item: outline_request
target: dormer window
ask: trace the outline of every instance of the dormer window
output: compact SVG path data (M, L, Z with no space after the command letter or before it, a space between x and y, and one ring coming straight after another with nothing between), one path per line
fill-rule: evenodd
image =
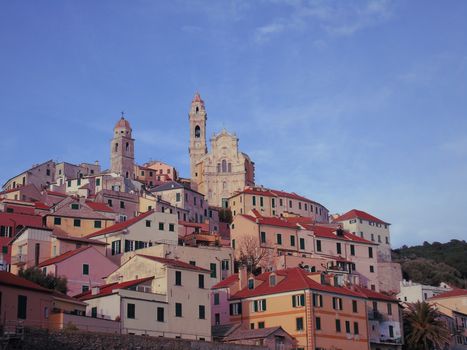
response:
M271 287L275 286L276 284L276 276L275 274L271 274L269 277L269 283Z
M71 209L78 210L79 208L79 204L77 203L72 203L71 205Z
M248 281L248 289L254 289L254 279L252 278L251 277Z

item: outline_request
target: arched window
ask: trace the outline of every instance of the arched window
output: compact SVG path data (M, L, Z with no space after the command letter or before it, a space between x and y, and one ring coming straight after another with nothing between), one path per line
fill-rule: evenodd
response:
M199 126L197 125L195 128L195 136L196 138L200 138L201 131Z
M196 107L196 113L200 112L199 111L199 107L197 105Z
M126 151L130 150L129 149L129 144L130 143L126 142Z
M222 172L227 172L227 163L225 159L223 160L222 161Z
M118 150L118 143L115 143L115 146L114 151L117 152Z
M227 184L224 180L223 185L223 189L225 190L227 188Z
M126 178L129 178L129 172L126 172Z

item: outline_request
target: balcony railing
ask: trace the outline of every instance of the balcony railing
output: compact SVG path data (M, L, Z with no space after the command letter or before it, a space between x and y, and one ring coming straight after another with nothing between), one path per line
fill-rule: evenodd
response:
M25 264L27 261L27 255L21 255L17 254L19 255L13 255L11 258L11 264L17 264L17 265L21 264Z

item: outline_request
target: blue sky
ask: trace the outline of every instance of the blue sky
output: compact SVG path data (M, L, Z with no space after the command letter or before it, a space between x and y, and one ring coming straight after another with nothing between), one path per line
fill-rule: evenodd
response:
M224 127L238 134L242 151L248 153L255 162L257 183L275 188L298 192L324 204L333 212L343 212L353 208L362 209L392 223L393 246L467 237L465 222L467 204L467 2L361 0L357 1L148 1L0 1L0 109L1 127L0 178L2 182L33 164L50 159L72 162L99 160L104 167L108 166L112 128L123 109L132 125L136 142L136 159L140 163L156 158L173 164L188 177L188 108L194 92L200 91L208 111L208 136Z

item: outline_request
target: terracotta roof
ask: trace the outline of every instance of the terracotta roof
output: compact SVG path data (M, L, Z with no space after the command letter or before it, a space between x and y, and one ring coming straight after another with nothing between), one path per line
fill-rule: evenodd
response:
M122 128L131 129L129 122L122 116L118 122L116 124L114 128Z
M282 218L274 217L256 217L249 215L243 214L238 215L251 221L256 222L263 225L268 225L296 229L299 227L295 224L291 223L286 220Z
M459 289L457 288L450 291L439 294L428 299L430 300L447 298L456 297L463 297L461 296L467 297L467 289Z
M269 280L269 276L271 272L264 273L254 278L263 282L253 289L246 288L239 291L230 298L233 299L240 299L265 295L309 289L326 292L356 297L363 297L361 293L356 292L344 287L337 287L329 285L322 285L308 277L313 274L299 268L289 268L291 269L280 270L276 272L277 276L285 277L281 280L277 281L276 285L270 287Z
M313 232L316 237L334 239L347 241L351 241L359 243L378 245L374 242L372 242L347 231L343 231L343 236L338 236L335 234L336 230L335 228L326 226L316 225L302 225L307 229Z
M251 329L237 328L224 339L224 341L230 341L246 339L261 339L265 338L279 330L283 330L281 326L275 326L277 327L259 328L255 329Z
M54 298L61 299L65 300L69 302L83 306L87 306L87 304L79 300L78 299L67 295L54 290L52 293Z
M102 235L109 233L117 232L127 228L132 225L142 220L147 217L153 213L154 213L154 210L151 210L144 213L143 213L138 216L122 222L117 223L113 225L98 231L85 236L86 238L90 238Z
M54 226L52 235L56 237L57 239L62 240L76 242L80 242L87 243L93 245L106 245L110 244L97 240L81 237L71 236L61 229L57 227L55 227Z
M145 282L154 279L154 276L149 277L128 281L119 283L117 282L99 286L99 293L92 295L92 289L88 291L74 296L76 298L80 300L86 300L98 297L114 294L116 290L129 288Z
M183 221L179 221L179 225L187 227L191 227L200 228L206 231L210 230L209 229L209 225L204 223L198 223Z
M72 250L57 256L46 260L42 262L37 266L40 268L46 266L47 266L61 262L82 252L92 247L90 246L87 246Z
M141 254L137 254L137 256L138 256L152 260L172 267L192 270L206 272L210 272L210 270L205 269L179 260L164 258L146 255Z
M383 300L387 301L398 302L398 299L392 296L391 296L374 291L360 286L352 286L352 287L355 291L359 292L369 299L374 299Z
M383 224L390 224L377 218L363 211L355 209L353 209L335 219L333 220L336 221L344 221L357 218L365 220Z
M89 206L92 209L96 211L105 212L114 213L114 210L110 208L107 204L98 202L86 201L85 204Z
M51 207L42 202L34 202L35 208L38 209L45 210L49 210L50 208Z
M238 274L233 274L213 286L212 285L212 289L217 289L226 288L232 285L233 284L238 282L239 278L238 279Z
M0 271L0 284L7 285L24 289L34 290L37 291L49 293L52 293L52 290L47 289L37 284L25 279L8 272L2 271Z
M56 191L46 190L46 193L49 195L63 197L68 197L68 195L63 193L58 192Z

